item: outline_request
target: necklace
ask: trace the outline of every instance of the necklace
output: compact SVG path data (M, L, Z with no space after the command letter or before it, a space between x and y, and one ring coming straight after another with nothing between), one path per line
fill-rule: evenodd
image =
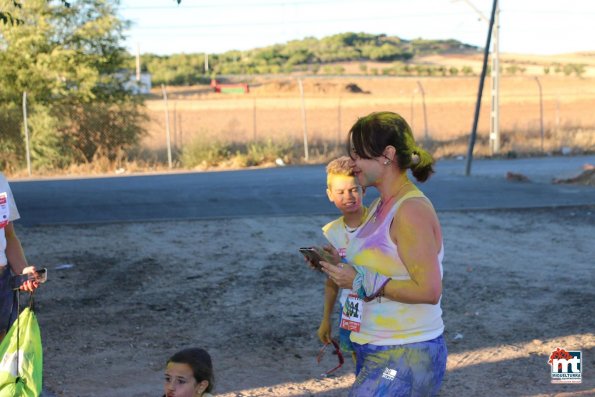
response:
M382 210L385 203L382 199L380 199L378 205L377 205L372 218L372 222L375 223L378 215L380 214ZM401 191L406 185L411 184L411 181L407 180L408 181L402 184L394 195L390 196L386 202L387 203L392 201L392 199L398 197L398 196Z
M366 207L364 207L361 219L360 220L358 226L354 227L349 227L345 221L345 219L343 216L343 224L345 229L347 233L352 233L356 231L361 225L366 218L367 216L368 211Z
M348 225L344 223L344 227L347 233L351 233L355 232L358 228L359 227L354 227L352 228L348 226Z

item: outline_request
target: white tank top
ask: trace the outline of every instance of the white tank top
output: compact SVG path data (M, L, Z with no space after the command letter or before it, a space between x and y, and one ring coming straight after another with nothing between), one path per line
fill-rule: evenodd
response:
M433 339L441 335L444 329L440 301L437 305L425 304L409 304L398 302L383 298L380 303L376 300L363 304L363 317L360 332L351 332L351 340L359 344L390 345L398 345L425 341ZM365 267L397 280L409 280L410 276L398 254L397 247L390 235L390 226L395 214L401 203L410 198L421 197L427 200L421 191L416 190L406 194L394 205L379 226L370 234L364 237L359 237L366 228L362 226L348 244L346 256L351 259L350 263ZM442 278L442 261L444 250L443 245L437 257ZM378 201L370 207L370 213L374 212L378 204Z

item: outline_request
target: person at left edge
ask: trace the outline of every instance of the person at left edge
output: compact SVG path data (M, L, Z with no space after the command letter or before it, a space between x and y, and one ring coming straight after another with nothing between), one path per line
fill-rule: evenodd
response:
M15 231L13 222L20 218L9 184L4 175L0 171L0 342L18 315L18 309L14 301L14 294L10 281L12 276L24 274L34 274L36 267L28 265L21 243ZM33 279L24 282L20 288L23 291L32 292L38 287L39 283Z

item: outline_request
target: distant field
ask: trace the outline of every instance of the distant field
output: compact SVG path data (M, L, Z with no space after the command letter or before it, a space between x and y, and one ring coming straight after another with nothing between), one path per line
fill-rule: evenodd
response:
M423 137L454 146L437 154L456 154L466 147L465 140L471 129L479 81L478 76L464 77L394 77L361 75L359 64L342 65L347 72L360 73L343 77L303 76L306 125L309 141L333 144L343 140L348 129L358 117L373 111L388 110L399 112L409 120L417 137ZM503 73L500 82L500 129L503 135L503 151L533 151L541 147L541 123L543 119L545 137L544 150L556 151L562 146L570 146L578 150L595 150L595 54L573 54L553 57L501 55L501 65L514 64L527 68L523 74L513 76ZM242 142L266 138L302 141L304 128L297 75L247 79L251 87L250 94L215 94L206 86L182 87L168 87L170 126L173 146L179 148L197 139ZM146 103L151 120L147 126L149 133L143 144L146 148L157 151L166 147L164 104L159 98L161 90L155 90L153 98ZM488 76L485 83L478 131L480 135L477 150L486 153L491 109L491 81ZM481 54L462 56L437 56L421 58L419 62L449 65L470 65L478 74L481 66ZM584 77L544 74L543 67L555 63L566 64L570 62L584 64ZM538 81L542 87L542 107L541 111ZM421 89L425 94L425 118Z

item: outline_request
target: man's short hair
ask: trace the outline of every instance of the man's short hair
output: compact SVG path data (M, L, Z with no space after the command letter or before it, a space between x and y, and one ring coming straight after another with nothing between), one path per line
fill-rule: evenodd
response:
M326 168L327 178L327 184L330 188L331 176L334 175L340 175L354 177L353 170L350 165L351 159L347 156L343 156L329 162Z

